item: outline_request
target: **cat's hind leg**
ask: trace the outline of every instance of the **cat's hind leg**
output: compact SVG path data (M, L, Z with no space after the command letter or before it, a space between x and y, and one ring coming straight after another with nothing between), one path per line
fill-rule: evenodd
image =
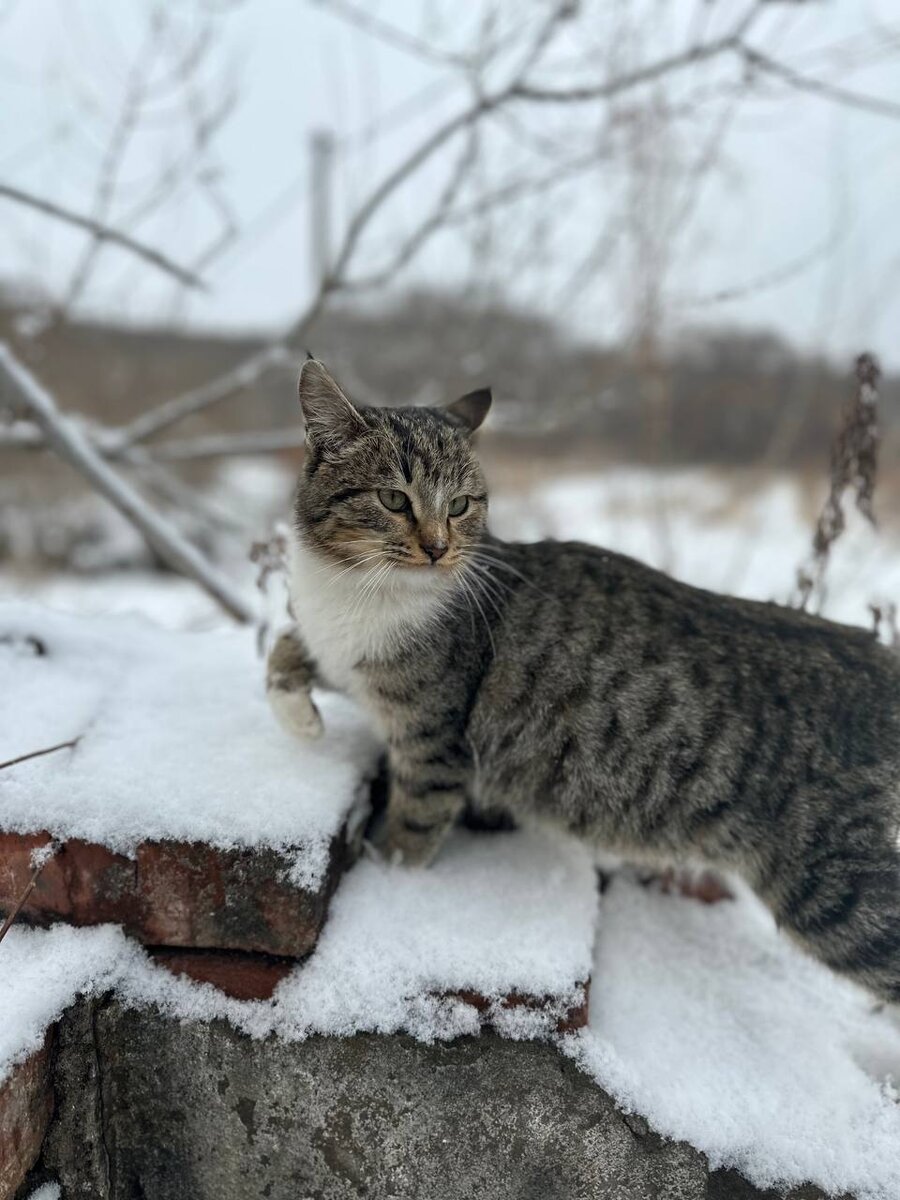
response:
M305 645L298 630L292 628L278 637L267 659L266 690L268 702L280 725L290 734L307 739L320 737L323 729L321 717L311 695L311 688L317 680L316 665Z

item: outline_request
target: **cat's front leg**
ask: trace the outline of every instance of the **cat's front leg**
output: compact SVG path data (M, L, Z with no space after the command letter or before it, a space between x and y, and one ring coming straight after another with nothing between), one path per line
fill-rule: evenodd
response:
M467 765L464 757L453 745L414 749L392 745L389 750L390 785L387 809L379 826L371 836L375 847L389 861L399 861L407 865L426 865L432 861L465 806L466 800L465 780Z
M280 725L290 734L307 739L318 738L323 730L321 716L311 696L311 687L320 681L315 661L308 650L298 629L294 627L279 636L267 659L266 689L268 702Z

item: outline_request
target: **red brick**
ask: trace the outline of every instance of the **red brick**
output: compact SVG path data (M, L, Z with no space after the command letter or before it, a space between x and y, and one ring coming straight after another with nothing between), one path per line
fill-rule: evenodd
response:
M710 870L698 871L668 869L654 877L659 883L664 893L677 892L686 897L696 899L705 904L713 904L725 900L733 899L733 894L723 879Z
M235 999L244 1000L266 1000L271 998L276 986L289 972L295 964L293 960L259 954L231 953L154 948L149 951L156 962L178 975L186 975L195 981L209 983Z
M576 986L582 989L582 1000L568 1009L559 1019L557 1025L557 1033L570 1033L587 1026L589 1014L590 979L585 982ZM523 1007L535 1011L539 1011L558 1004L553 996L534 996L513 992L501 1000L501 1007L508 1009ZM489 1013L493 1002L478 992L466 989L450 994L476 1008L489 1023Z
M45 866L21 916L36 925L62 920L78 926L116 922L144 944L199 948L230 949L298 957L308 954L315 944L343 866L343 832L333 841L327 875L315 893L294 887L285 879L290 860L283 854L268 848L221 850L201 843L147 842L138 846L134 860L100 846L71 838ZM30 852L50 841L49 834L25 835L0 833L0 912L10 911L31 876Z
M51 1034L49 1032L42 1048L17 1067L0 1088L0 1200L10 1200L22 1184L28 1172L37 1160L53 1110L53 1094L49 1068L50 1060Z

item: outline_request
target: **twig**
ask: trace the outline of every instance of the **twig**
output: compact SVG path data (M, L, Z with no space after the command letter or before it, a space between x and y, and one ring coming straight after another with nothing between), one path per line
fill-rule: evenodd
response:
M40 851L32 855L33 871L28 883L11 911L0 928L0 941L1 943L23 908L35 887L39 877L45 866L58 851L60 846L52 842Z
M237 590L175 527L150 508L135 489L113 470L77 423L60 412L53 398L4 345L0 344L0 380L8 385L25 413L43 432L49 446L74 467L139 530L149 544L173 569L195 581L228 613L240 622L250 622L253 616L251 609Z
M124 447L145 440L180 421L253 386L269 368L292 362L292 356L283 342L278 341L265 347L223 374L148 411L123 428L116 437L117 447ZM110 446L113 456L116 451L116 443Z
M305 443L302 433L293 429L285 428L230 434L211 435L188 439L173 440L156 444L147 453L154 462L173 462L238 455L280 452L302 448Z
M62 207L55 203L5 183L0 183L0 197L32 208L56 219L90 232L97 243L105 242L116 245L134 255L187 286L196 289L206 289L203 280L192 271L179 265L157 250L112 227Z
M750 46L740 42L735 48L749 67L758 69L780 80L796 90L803 91L838 104L893 119L900 119L900 104L881 98L858 93L803 74Z
M58 744L53 746L26 753L10 760L0 763L0 770L10 767L35 758L51 754L63 749L70 748L74 748L77 744L80 738L75 738Z

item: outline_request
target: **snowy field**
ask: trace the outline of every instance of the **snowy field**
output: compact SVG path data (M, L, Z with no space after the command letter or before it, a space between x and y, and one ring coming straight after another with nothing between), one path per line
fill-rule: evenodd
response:
M696 585L753 598L789 603L795 586L797 568L808 560L815 510L806 494L789 476L760 477L747 472L657 471L621 468L546 482L528 491L498 491L491 498L491 528L502 538L528 541L546 537L589 541L632 555ZM149 570L112 568L100 573L33 573L24 576L0 565L0 597L35 598L57 609L94 614L139 612L167 629L206 629L227 623L217 608L191 583ZM870 603L900 602L900 530L896 521L875 532L852 510L846 532L833 551L822 612L836 620L871 625ZM253 570L246 557L251 541L269 537L273 518L287 519L293 478L287 468L271 463L240 463L224 469L214 496L218 508L240 520L244 533L225 544L226 567L253 597ZM135 554L135 536L114 518L108 522L114 551ZM815 504L824 498L824 484Z
M759 1186L815 1182L836 1195L849 1191L861 1200L896 1200L900 1193L900 1025L865 996L795 950L756 901L739 891L737 900L710 907L639 885L624 872L597 903L585 853L521 833L499 841L460 834L431 872L404 872L365 862L342 881L317 952L281 984L270 1002L239 1002L158 969L116 929L13 931L1 950L9 969L0 974L0 1012L16 1014L0 1028L0 1062L18 1058L75 993L115 988L130 1003L155 1003L180 1018L225 1016L254 1036L406 1029L420 1037L450 1037L473 1029L471 1012L433 998L436 991L480 983L498 995L514 978L539 986L583 977L593 953L590 1027L560 1040L561 1048L617 1098L667 1136L685 1139L709 1155L713 1165L734 1165ZM788 600L810 542L810 512L787 479L754 489L743 481L698 474L616 471L599 478L574 477L523 495L497 495L492 507L495 532L524 539L547 536L596 541L656 564L693 583L764 599ZM250 693L260 682L249 634L214 634L197 642L240 645L223 658L195 647L185 634L163 635L144 625L129 673L130 705L145 687L153 704L162 704L175 685L153 647L176 645L192 681L178 700L180 719L203 705L208 681L212 708L203 721L244 723L275 758L290 753L263 721L258 690L230 715L220 692L236 692L245 669ZM97 578L0 579L0 594L101 617L133 612L170 629L218 629L226 623L193 587L165 576L121 572ZM900 600L900 543L853 520L831 563L826 615L870 625L869 603ZM96 705L94 690L112 669L102 644L131 622L76 622L95 644L72 673L81 697L51 716L63 734ZM105 781L106 814L116 790L115 772L103 755L89 769L45 787L45 803L58 822L67 784L86 800L78 820L107 819L87 807L90 778ZM149 709L124 731L117 713L106 713L95 732L108 743L130 738L134 753L160 757ZM22 816L26 793L4 785L0 825ZM138 798L126 785L116 819L134 835ZM199 809L211 837L216 818L213 789ZM524 1016L509 1036L547 1034ZM11 668L27 692L31 672L18 660ZM31 604L7 608L24 629ZM209 727L199 732L197 756L216 733ZM529 901L537 877L543 916ZM16 705L16 720L24 721L29 706ZM466 920L450 921L455 904ZM1 732L12 746L9 719Z

